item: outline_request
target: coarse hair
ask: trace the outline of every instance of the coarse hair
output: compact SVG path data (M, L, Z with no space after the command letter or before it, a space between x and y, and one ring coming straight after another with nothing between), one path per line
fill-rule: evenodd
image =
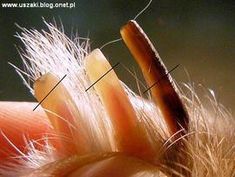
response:
M4 164L0 165L0 173L4 176L32 176L53 176L53 173L45 172L50 165L54 168L61 162L66 162L72 155L77 156L82 160L87 161L86 156L94 156L94 158L102 154L103 159L115 158L116 157L127 161L131 167L132 163L138 169L129 176L162 176L221 177L230 177L235 176L235 120L231 114L224 106L217 102L214 91L209 89L205 91L205 96L199 97L197 94L197 87L194 83L180 84L175 83L176 89L189 115L188 130L183 136L177 136L182 130L171 135L168 129L158 106L153 103L151 96L148 100L139 96L129 89L121 80L120 83L126 94L133 108L138 120L138 124L147 136L150 146L154 148L154 154L153 161L149 161L144 158L139 158L127 153L122 154L117 144L115 133L115 128L107 111L98 95L97 91L93 87L87 92L84 90L89 87L91 83L86 70L85 63L86 57L91 53L91 49L89 39L76 36L72 39L68 38L57 26L50 23L45 22L48 31L29 30L21 27L22 33L16 35L24 43L24 49L19 51L26 70L23 71L16 67L16 70L23 80L25 85L29 88L30 92L34 95L33 83L48 72L61 79L66 73L66 79L63 80L63 85L70 95L79 114L70 126L73 131L78 132L82 131L86 135L85 140L92 147L85 154L65 154L51 144L48 135L45 138L45 143L40 150L35 147L34 142L27 141L28 154L24 154L17 158L16 163ZM76 135L66 139L75 144L76 149L83 145L76 144ZM136 162L150 167L145 170L135 164ZM84 164L79 166L79 162L76 168L82 168ZM70 122L64 121L64 124L70 124ZM200 101L206 99L207 103ZM62 118L66 120L66 116ZM128 158L133 158L133 161Z

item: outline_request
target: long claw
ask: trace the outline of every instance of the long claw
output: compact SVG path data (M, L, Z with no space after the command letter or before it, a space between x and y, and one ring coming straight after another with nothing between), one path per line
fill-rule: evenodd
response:
M75 122L79 115L76 107L74 102L69 93L65 87L62 82L52 91L52 88L59 82L59 78L50 73L47 73L36 80L34 84L35 96L38 101L42 100L41 105L46 111L48 117L52 125L61 138L61 145L64 150L63 154L67 155L75 153L82 153L86 152L89 148L89 144L86 140L86 134L82 130L81 126L77 132L76 127L77 124ZM48 94L46 98L44 97ZM76 139L76 142L73 140ZM51 92L50 94L47 93ZM79 131L79 136L78 134Z
M162 61L158 53L151 42L146 35L142 29L137 23L136 21L132 20L122 27L120 32L123 39L132 54L139 65L142 71L146 81L149 87L156 83L158 84L151 88L151 93L156 104L160 109L166 122L168 127L172 136L174 134L183 128L185 129L184 134L188 129L188 115L186 110L181 100L172 83L172 80L168 74L167 70Z
M149 159L153 158L153 153L154 151L150 143L147 138L146 134L141 127L133 108L128 97L123 88L117 76L113 70L108 73L101 79L100 78L106 71L110 70L111 66L102 53L99 49L95 49L86 59L86 70L88 74L90 79L93 83L99 79L100 79L94 86L100 97L102 102L110 117L113 123L114 128L115 132L115 138L119 148L120 152L124 152L129 154L143 158Z

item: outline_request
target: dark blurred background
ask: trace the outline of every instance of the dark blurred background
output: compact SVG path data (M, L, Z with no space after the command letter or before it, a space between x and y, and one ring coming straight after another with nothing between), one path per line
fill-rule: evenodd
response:
M157 48L168 69L170 69L180 63L180 67L171 74L177 81L182 82L194 81L197 84L201 84L207 88L215 89L218 100L234 112L235 110L235 84L234 80L235 74L235 5L234 1L204 0L191 1L187 0L153 0L151 5L137 20L151 39ZM19 29L14 25L16 23L25 28L45 29L42 19L43 16L48 22L52 22L54 17L57 22L62 21L65 29L65 33L70 37L72 29L78 29L80 36L85 37L89 34L92 44L92 48L96 48L101 46L107 42L120 37L119 32L120 27L135 16L148 2L144 0L126 1L128 0L81 0L77 1L67 1L76 3L76 8L71 9L63 8L56 9L40 8L4 8L0 7L0 100L34 100L14 70L7 62L11 62L22 69L21 60L15 46L23 46L21 42L14 36ZM140 72L122 41L109 45L102 50L112 64L120 61L141 76ZM131 76L123 68L119 67L117 71L120 77L128 85L137 91L135 79ZM189 74L190 78L186 75L186 70Z

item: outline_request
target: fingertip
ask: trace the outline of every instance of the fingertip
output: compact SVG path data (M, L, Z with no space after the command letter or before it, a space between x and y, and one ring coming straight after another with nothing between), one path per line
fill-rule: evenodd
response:
M3 160L12 156L12 155L16 155L20 152L17 152L16 148L24 153L26 144L25 139L30 140L39 140L44 138L45 134L52 133L52 129L48 120L47 119L46 115L41 107L38 107L34 112L33 110L37 103L29 102L0 102L0 143L1 147L0 154L0 159Z

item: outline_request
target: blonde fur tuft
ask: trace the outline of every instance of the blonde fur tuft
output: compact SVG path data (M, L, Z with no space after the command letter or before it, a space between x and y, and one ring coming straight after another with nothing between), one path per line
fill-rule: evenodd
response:
M139 125L143 127L151 144L155 149L156 167L167 176L218 177L230 177L235 176L235 120L229 112L222 105L217 102L213 92L209 91L207 98L211 105L209 106L201 101L195 90L195 87L189 84L185 84L179 94L189 113L189 130L186 135L173 141L171 136L169 139L169 132L158 109L151 100L147 100L138 96L134 93L124 84L122 84L133 106L138 119ZM96 92L92 87L88 93L84 90L91 85L86 72L84 64L84 59L90 52L90 48L89 39L86 39L77 37L73 40L69 39L66 35L51 24L45 22L49 32L44 31L40 32L36 30L29 30L22 28L23 33L16 35L24 44L24 50L20 54L25 67L25 71L17 70L20 75L24 80L25 85L29 88L33 95L32 83L44 74L50 72L61 78L67 73L67 76L63 83L73 99L79 111L78 121L73 125L75 130L78 124L82 124L83 130L87 135L87 140L91 143L93 148L87 153L118 152L113 127L109 117ZM48 143L49 137L45 137L45 144L42 150L37 150L34 145L34 142L28 142L28 146L29 152L18 159L16 164L8 164L0 168L0 174L7 176L21 176L23 171L32 171L52 162L65 158L58 150ZM185 142L185 148L179 149L175 146L181 142ZM144 176L148 173L138 172L137 176Z

